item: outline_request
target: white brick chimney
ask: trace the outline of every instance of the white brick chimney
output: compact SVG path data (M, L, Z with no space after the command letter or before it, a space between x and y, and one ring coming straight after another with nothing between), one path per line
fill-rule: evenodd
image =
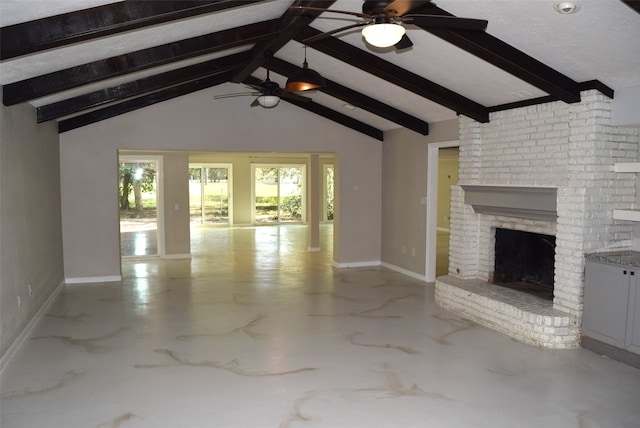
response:
M612 220L613 209L630 209L635 204L636 175L614 172L613 165L618 162L636 162L638 158L639 129L610 126L611 99L594 90L583 92L581 103L569 104L560 101L494 113L489 123L483 124L464 117L460 118L460 185L452 186L449 275L436 279L436 301L442 306L473 320L528 343L544 347L569 348L578 346L583 302L584 254L602 250L631 249L633 242L633 222ZM494 271L495 227L553 235L556 239L554 298L551 302L513 290L486 283ZM476 213L471 205L466 204L464 191L461 185L514 186L556 188L557 219L524 218L515 216Z

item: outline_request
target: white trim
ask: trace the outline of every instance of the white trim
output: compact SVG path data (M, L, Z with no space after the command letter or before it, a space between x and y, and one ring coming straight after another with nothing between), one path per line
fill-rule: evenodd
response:
M169 254L164 256L163 259L191 259L191 254L187 253L183 254Z
M321 250L320 247L308 247L307 250L309 252L319 252Z
M113 275L111 276L105 276L85 277L65 278L65 283L68 284L97 283L106 282L117 282L122 281L122 275Z
M386 268L403 274L422 281L427 282L426 280L426 276L422 275L394 265L388 263L382 262L381 265L382 266Z
M438 182L438 169L439 149L444 148L459 147L460 141L448 141L428 144L427 151L427 193L426 216L426 253L425 276L425 281L434 283L436 274L436 252L437 230L437 204Z
M124 261L141 260L157 260L161 258L159 255L133 255L129 256L123 256L120 258Z
M378 261L371 261L353 262L339 263L334 261L332 266L339 268L344 268L363 267L380 266L382 262Z
M27 324L20 334L16 338L0 360L0 375L5 368L24 342L30 335L33 329L48 310L55 299L61 292L65 286L65 282L61 282L54 290L36 313Z

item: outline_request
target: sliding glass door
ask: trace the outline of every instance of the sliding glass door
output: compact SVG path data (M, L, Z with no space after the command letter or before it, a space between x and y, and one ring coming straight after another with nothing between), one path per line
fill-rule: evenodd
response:
M305 183L306 165L253 165L253 171L254 183L253 187L254 199L254 208L253 213L254 223L261 224L300 223L305 222Z
M192 223L212 225L229 225L230 213L231 165L223 164L190 164L189 169L189 185L190 215Z

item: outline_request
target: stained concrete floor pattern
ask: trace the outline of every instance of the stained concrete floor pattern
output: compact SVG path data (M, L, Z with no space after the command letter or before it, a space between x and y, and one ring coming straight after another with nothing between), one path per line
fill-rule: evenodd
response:
M297 226L232 229L206 228L193 229L192 260L144 260L123 262L123 282L66 286L1 375L0 425L4 428L21 427L378 427L640 427L640 370L581 349L554 351L524 345L436 307L433 300L433 286L381 267L338 269L331 266L331 228L322 227L321 252L307 252L306 227Z

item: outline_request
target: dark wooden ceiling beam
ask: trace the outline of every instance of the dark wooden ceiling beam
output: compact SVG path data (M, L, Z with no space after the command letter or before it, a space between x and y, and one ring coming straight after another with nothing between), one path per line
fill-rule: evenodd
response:
M181 19L247 5L265 0L219 0L201 1L181 0L179 1L124 1L58 15L0 28L0 59L4 60L49 49L106 36Z
M192 81L128 100L67 119L60 121L58 125L59 134L65 132L130 112L145 107L198 91L227 82L236 70L228 70L221 73Z
M291 99L284 99L284 101L292 104L313 113L361 133L380 141L384 141L384 132L381 130L365 123L340 113L314 102L302 102Z
M320 88L318 90L331 96L337 98L350 104L424 135L428 135L429 129L429 123L399 110L370 97L365 95L325 78L326 87ZM286 61L277 58L273 58L270 63L271 69L277 73L284 75L289 75L301 69L300 68Z
M504 104L496 105L489 107L490 112L494 112L518 108L535 105L557 101L561 101L556 96L548 95L545 96L508 103ZM580 91L592 90L593 89L597 90L610 98L614 99L614 90L597 80L587 81L578 83Z
M237 70L233 69L192 81L125 101L60 121L58 125L59 132L62 133L124 114L145 107L224 83L228 82L231 77ZM383 131L313 102L299 102L282 98L283 100L299 107L357 131L383 142ZM250 75L244 82L250 84L258 84L262 81Z
M568 103L580 102L580 90L577 82L499 39L485 32L471 31L457 31L438 29L417 25L422 29L476 56L518 78L546 92L552 96ZM415 13L438 15L454 16L430 3L415 10Z
M250 58L250 51L243 52L189 66L114 86L53 103L40 106L36 110L38 123L60 118L89 109L124 99L138 96L167 87L231 70L235 71L244 65Z
M640 14L640 0L622 0L625 4L635 11Z
M308 111L347 127L381 141L385 140L383 131L370 125L326 107L312 101L306 102L297 101L289 98L281 98L281 101L287 102ZM262 81L252 76L248 76L243 82L247 84L258 85Z
M82 65L13 83L3 86L3 101L5 105L11 105L35 99L95 82L169 63L187 59L202 55L269 39L277 36L278 19L261 22L167 44Z
M292 40L294 36L309 25L318 16L323 12L319 11L304 11L289 9L280 17L282 24L278 36L275 38L255 45L252 50L252 60L231 79L232 82L237 83L241 82L254 72L258 68L264 64L266 55L271 56ZM292 5L298 5L302 6L328 8L336 1L334 0L298 0Z
M308 45L313 48L353 66L423 97L431 100L458 113L469 117L481 122L489 122L489 113L486 107L448 89L386 61L379 57L364 51L334 37L327 37ZM309 27L294 38L300 42L322 32Z

